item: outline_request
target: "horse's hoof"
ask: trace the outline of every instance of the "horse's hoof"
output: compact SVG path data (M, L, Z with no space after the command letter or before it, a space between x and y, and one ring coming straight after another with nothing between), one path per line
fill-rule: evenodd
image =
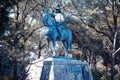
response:
M54 53L53 56L56 56Z
M66 58L68 58L67 54L65 57Z

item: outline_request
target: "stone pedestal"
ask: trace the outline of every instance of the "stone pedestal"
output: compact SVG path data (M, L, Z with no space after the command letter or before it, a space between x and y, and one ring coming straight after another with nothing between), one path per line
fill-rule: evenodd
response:
M75 59L66 58L62 57L50 57L52 58L48 58L40 62L43 62L38 64L40 64L39 66L41 69L36 70L38 71L36 75L39 74L39 77L36 77L36 79L30 79L33 80L93 80L92 76L91 71L89 68L89 65L87 63L79 61Z

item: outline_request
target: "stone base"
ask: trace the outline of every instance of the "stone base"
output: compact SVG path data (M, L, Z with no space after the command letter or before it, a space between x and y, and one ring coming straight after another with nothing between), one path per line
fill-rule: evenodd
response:
M37 66L36 68L40 68L35 70L37 72L33 72L32 74L34 73L36 75L40 75L35 77L34 75L34 79L33 79L30 75L29 80L89 80L93 80L92 76L91 71L88 64L84 62L79 61L75 59L70 58L58 57L52 57L48 58L40 62L39 63L39 67L36 65ZM31 77L31 79L30 78Z

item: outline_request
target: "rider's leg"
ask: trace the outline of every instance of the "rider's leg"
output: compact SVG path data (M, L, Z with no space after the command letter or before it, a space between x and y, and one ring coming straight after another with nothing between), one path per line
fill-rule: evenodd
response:
M60 25L59 27L60 39L61 41L63 38L62 31L62 27Z

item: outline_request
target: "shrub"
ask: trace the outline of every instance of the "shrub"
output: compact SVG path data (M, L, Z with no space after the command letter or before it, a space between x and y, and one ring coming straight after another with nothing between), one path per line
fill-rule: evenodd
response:
M97 68L96 70L92 70L93 78L93 80L101 80L101 78L103 75Z

